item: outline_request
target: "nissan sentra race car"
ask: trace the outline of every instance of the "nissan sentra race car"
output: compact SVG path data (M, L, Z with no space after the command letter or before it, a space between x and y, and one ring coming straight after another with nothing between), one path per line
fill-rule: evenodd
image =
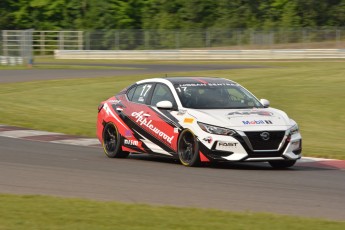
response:
M280 110L269 107L269 101L264 99L259 100L251 93L239 84L229 79L197 77L176 77L172 78L157 78L138 81L107 100L102 102L98 108L97 129L97 137L103 146L105 154L111 158L121 158L126 157L131 153L141 153L156 154L176 158L185 166L196 166L203 162L215 162L219 161L238 162L260 161L267 162L274 168L285 168L293 166L297 160L301 158L302 144L302 138L297 123L288 117L286 113Z

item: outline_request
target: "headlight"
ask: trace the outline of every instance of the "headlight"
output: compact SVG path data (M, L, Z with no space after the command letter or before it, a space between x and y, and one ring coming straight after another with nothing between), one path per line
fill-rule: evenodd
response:
M212 134L223 135L231 136L237 133L233 130L226 128L219 127L206 124L198 122L199 127L204 131Z
M299 128L297 124L296 124L290 128L290 133L291 135L295 134L299 132Z

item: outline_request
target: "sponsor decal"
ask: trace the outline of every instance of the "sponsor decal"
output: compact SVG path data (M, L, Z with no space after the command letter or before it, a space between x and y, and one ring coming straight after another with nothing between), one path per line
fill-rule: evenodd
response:
M174 133L178 133L179 131L179 129L178 128L174 128Z
M173 140L174 136L169 136L164 132L159 129L152 124L151 124L152 122L153 121L146 118L143 116L144 112L145 111L140 111L142 112L134 112L130 115L135 118L137 123L145 129L147 129L154 133L161 138L171 144L172 140Z
M238 143L224 142L218 142L218 146L227 147L236 147Z
M187 83L185 84L180 84L179 87L191 87L206 86L233 86L237 84L231 83Z
M237 111L235 112L231 112L226 115L232 116L237 115L252 115L267 116L273 116L273 113L266 111Z
M232 150L237 149L238 143L231 142L227 142L219 141L217 144L216 148L217 150L228 151L234 151Z
M268 124L272 124L274 123L270 120L254 120L250 121L246 120L247 121L243 121L241 122L245 125L263 125Z
M178 115L183 115L188 111L186 110L179 110L177 114Z
M192 124L194 122L194 118L184 118L184 123L188 124Z
M202 139L205 140L203 141L210 143L208 144L212 143L212 137L206 137Z
M206 85L211 86L233 86L237 84L232 83L209 83Z
M124 144L126 145L130 145L137 146L138 145L138 141L136 140L132 140L124 139Z

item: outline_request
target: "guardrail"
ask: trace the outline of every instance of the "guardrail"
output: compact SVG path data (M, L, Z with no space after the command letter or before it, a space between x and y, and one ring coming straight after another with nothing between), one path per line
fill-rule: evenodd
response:
M345 58L345 49L284 49L280 50L275 49L271 50L55 50L55 59L108 59L131 60L223 60L268 59L332 59Z

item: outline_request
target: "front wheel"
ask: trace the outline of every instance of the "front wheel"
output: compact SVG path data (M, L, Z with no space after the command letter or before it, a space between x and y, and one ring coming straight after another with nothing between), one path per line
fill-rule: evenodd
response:
M269 163L273 168L280 169L288 168L293 166L296 162L296 160L279 160L277 161L269 161Z
M104 128L103 131L103 143L102 143L105 154L110 158L123 158L127 157L130 153L122 151L121 146L121 137L116 127L113 123L107 123Z
M178 141L178 153L179 159L180 161L183 165L192 167L199 166L200 164L199 149L199 145L197 140L193 133L190 130L186 129L188 130L183 130L180 135Z

